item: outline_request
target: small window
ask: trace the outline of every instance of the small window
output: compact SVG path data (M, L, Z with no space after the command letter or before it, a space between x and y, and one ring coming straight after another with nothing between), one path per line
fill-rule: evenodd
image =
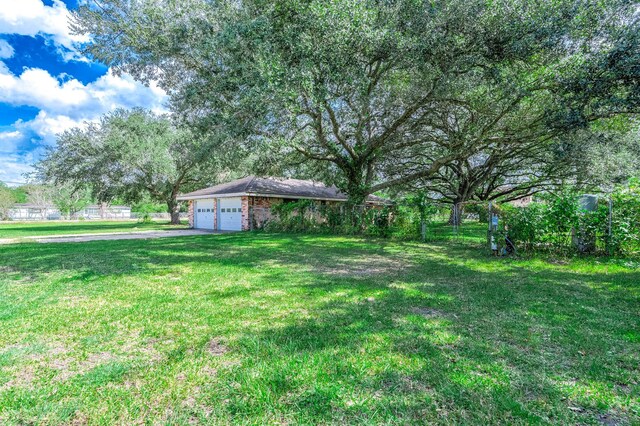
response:
M225 208L222 208L220 209L222 214L223 213L225 212Z
M201 209L198 209L197 212L200 213L201 211Z
M211 209L207 209L207 212L211 212Z
M236 213L238 211L236 210L238 209L234 208L232 209L233 213Z

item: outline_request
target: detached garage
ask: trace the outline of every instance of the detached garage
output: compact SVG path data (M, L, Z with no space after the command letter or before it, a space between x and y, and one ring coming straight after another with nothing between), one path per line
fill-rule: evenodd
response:
M249 220L250 207L268 208L272 205L290 200L309 199L332 203L346 202L347 197L334 186L329 187L317 182L305 180L275 178L271 177L263 178L251 176L245 178L203 189L179 196L177 200L189 202L189 222L192 228L226 231L238 231L250 229ZM374 196L369 196L366 204L385 204L387 200Z

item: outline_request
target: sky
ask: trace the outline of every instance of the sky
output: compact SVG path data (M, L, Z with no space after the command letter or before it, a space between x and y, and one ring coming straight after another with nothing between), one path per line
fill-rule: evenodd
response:
M68 28L69 12L78 7L78 3L87 0L0 0L0 180L12 186L27 182L25 175L33 171L32 165L45 153L48 146L55 146L57 134L74 127L83 127L89 122L97 120L103 114L118 108L144 107L159 112L165 111L167 99L166 92L154 85L147 87L135 81L129 75L115 76L107 66L83 56L78 49L90 40L87 36L72 35Z

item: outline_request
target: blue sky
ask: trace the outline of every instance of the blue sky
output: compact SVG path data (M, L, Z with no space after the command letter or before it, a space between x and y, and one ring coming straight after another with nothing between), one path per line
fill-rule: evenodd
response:
M24 174L33 170L31 166L45 151L47 146L55 145L56 135L73 127L84 126L88 122L97 120L101 115L116 108L146 107L158 111L164 111L167 95L155 85L147 87L135 81L129 76L114 76L106 65L91 61L80 53L78 49L89 38L71 34L68 29L69 12L78 6L78 0L0 0L0 181L15 185L25 182Z

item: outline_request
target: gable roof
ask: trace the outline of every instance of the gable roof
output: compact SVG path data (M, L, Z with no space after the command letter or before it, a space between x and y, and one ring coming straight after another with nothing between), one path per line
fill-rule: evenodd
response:
M346 201L348 197L334 186L327 186L321 183L309 180L249 176L241 179L180 195L177 200L187 200L211 197L252 196L311 199L335 201ZM388 201L380 197L369 195L366 201L372 203L387 203Z

